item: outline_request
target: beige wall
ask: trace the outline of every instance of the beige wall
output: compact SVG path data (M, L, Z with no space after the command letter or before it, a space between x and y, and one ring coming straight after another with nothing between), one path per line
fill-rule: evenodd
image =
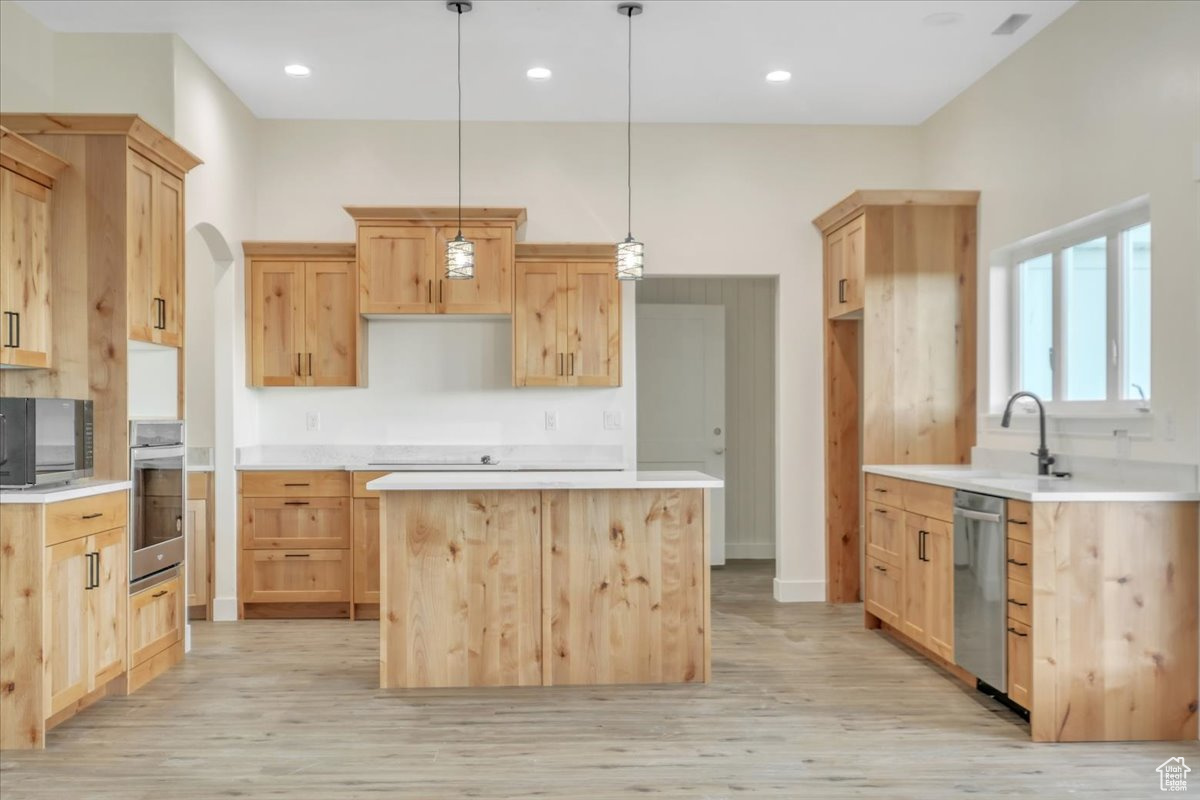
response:
M725 541L726 559L775 557L776 436L775 389L776 341L776 281L771 278L754 277L726 278L649 277L638 286L637 303L717 305L725 309L725 488L726 514Z
M1136 427L1130 453L1137 459L1200 463L1200 187L1193 170L1200 139L1200 2L1081 2L926 122L921 128L925 184L932 186L980 188L980 268L987 270L993 250L1142 195L1150 195L1153 236L1152 422L1117 420L1072 426L1080 435L1059 436L1051 447L1060 453L1116 457L1118 446L1111 429ZM980 411L984 413L1002 403L1006 387L989 370L988 308L996 301L985 278L981 285ZM980 444L992 447L1028 450L1029 434L1004 432L993 418L980 422ZM992 341L993 363L1003 365L999 341Z

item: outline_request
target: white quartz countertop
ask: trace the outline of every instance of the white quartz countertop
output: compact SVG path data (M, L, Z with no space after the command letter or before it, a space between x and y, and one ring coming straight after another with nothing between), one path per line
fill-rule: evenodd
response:
M901 479L927 483L989 495L1030 502L1187 502L1200 501L1200 489L1166 488L1149 483L1141 485L1084 479L1044 477L977 468L967 465L868 465L863 467L863 472Z
M619 462L503 462L492 464L451 462L443 463L403 463L363 462L339 463L253 462L236 465L238 471L354 471L399 472L510 472L593 471L621 471L625 466Z
M69 484L47 488L19 489L0 491L0 504L48 504L131 489L131 481L86 480Z
M445 491L465 490L472 491L566 489L615 489L722 488L723 480L695 471L593 471L453 472L394 472L369 482L367 488L374 491Z

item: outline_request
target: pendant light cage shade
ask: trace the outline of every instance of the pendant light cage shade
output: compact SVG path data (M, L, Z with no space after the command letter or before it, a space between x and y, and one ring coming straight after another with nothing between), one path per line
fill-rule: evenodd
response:
M616 276L619 280L632 281L642 280L644 276L644 244L629 237L616 245Z
M451 280L472 280L475 276L474 245L472 241L465 239L460 232L452 239L447 241L446 246L445 259L446 267L445 278Z

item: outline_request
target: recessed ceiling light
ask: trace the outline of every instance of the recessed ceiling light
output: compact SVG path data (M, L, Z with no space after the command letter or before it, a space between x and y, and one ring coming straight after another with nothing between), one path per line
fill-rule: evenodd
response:
M773 83L783 83L789 81L791 78L791 73L784 70L776 70L767 73L766 78L767 81Z
M533 67L528 69L526 74L529 79L536 81L542 81L550 79L552 73L550 69L545 67Z
M939 27L957 24L963 20L964 15L957 12L936 12L930 14L923 18L924 24L935 27Z
M291 64L284 67L284 72L288 75L294 77L308 77L311 73L311 69L305 65L299 64Z

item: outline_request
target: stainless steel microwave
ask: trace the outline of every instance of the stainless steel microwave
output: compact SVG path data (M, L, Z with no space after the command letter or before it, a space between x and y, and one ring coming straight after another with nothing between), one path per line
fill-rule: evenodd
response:
M0 401L0 486L7 488L30 488L63 483L92 476L94 464L93 439L93 401L55 398L22 398L2 397Z

